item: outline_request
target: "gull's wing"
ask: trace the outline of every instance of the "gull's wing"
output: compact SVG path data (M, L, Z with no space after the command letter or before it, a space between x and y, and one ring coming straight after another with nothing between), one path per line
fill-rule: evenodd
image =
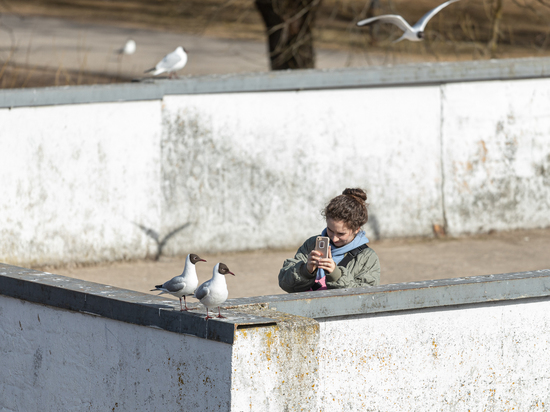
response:
M356 26L362 26L378 21L385 23L390 23L395 25L404 31L412 31L412 27L399 15L380 15L382 16L377 16L363 20L359 21ZM458 1L454 0L452 1Z
M207 284L205 283L201 285L200 285L195 292L194 297L200 300L207 296L210 292L210 291Z
M178 53L174 52L168 54L157 64L156 69L160 69L161 68L166 69L170 69L175 66L178 62L180 62L182 58L181 57Z
M176 277L166 282L162 285L162 288L169 292L177 292L183 288L185 286L180 277Z
M444 8L452 3L459 1L460 0L450 0L446 2L441 4L437 7L431 10L424 15L413 27L416 30L420 31L424 31L425 28L429 20L436 14Z

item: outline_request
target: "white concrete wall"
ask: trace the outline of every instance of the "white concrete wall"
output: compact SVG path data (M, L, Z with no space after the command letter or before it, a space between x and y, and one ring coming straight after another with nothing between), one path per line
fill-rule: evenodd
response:
M277 320L277 324L273 326L238 329L235 334L235 341L233 345L231 411L264 411L268 412L289 411L319 411L318 404L317 388L319 384L318 352L319 342L319 325L314 319L302 318L272 311L262 311L261 315Z
M162 101L122 102L0 109L0 184L4 192L0 199L0 261L23 265L110 260L143 257L156 254L158 242L137 227L137 223L158 233L158 241L179 228L161 250L166 254L184 254L192 250L216 251L295 246L324 227L320 212L328 200L347 187L360 186L368 190L371 218L365 229L370 237L432 235L432 224L445 225L452 235L489 231L550 226L550 183L550 79L542 79L493 81L393 87L165 96Z
M0 110L1 139L0 166L0 183L2 190L0 201L0 261L28 265L73 262L90 262L144 257L155 252L155 245L134 222L156 229L160 226L160 130L161 124L160 101L18 108Z
M0 295L0 411L169 411L252 411L316 410L317 400L314 389L318 377L315 353L319 337L319 325L313 320L300 320L288 315L274 314L281 321L277 325L236 330L236 342L232 345L151 327L141 326L11 298ZM182 322L193 322L182 315Z
M143 310L144 305L162 308L175 321L195 327L195 332L214 327L213 322L227 322L234 333L232 345L161 329L118 321L102 316L68 310L0 295L0 411L74 411L78 410L161 411L284 411L291 410L324 411L424 411L513 410L546 411L550 400L550 303L545 291L533 290L534 284L548 284L548 274L538 277L502 278L500 286L479 281L479 288L484 288L486 301L474 304L372 313L313 319L275 311L257 299L241 300L241 305L225 311L228 319L204 321L197 313L181 314L160 303L161 299L150 301L114 289L109 299L101 287L82 286L90 303L102 295L104 304L116 310L127 310L127 318L139 323L149 319ZM79 304L80 295L70 288L44 288L51 296L36 295L37 285L46 286L52 282L39 276L7 281L0 275L1 291L44 300L63 307ZM442 305L468 298L458 282L448 290L424 285L430 301L440 300ZM318 298L329 305L339 302L344 308L354 296L343 294L311 296L301 302L305 308ZM245 315L274 320L262 325L231 323ZM507 299L512 293L506 279L525 294L543 296L537 298ZM378 301L389 300L396 290L379 288ZM128 304L114 306L108 299Z
M313 233L318 233L326 226L319 212L328 201L347 187L365 187L368 192L368 200L371 204L371 225L366 228L369 235L398 236L431 234L433 223L443 224L440 191L440 92L438 87L422 88L423 110L410 110L409 103L420 93L416 87L400 88L172 96L164 98L164 114L165 130L163 151L165 174L172 177L164 198L165 206L163 213L168 228L190 221L196 225L194 230L182 234L182 245L194 244L198 248L234 249L238 250L262 247L283 247L299 243ZM171 243L168 250L181 253L176 243Z
M465 411L473 410L500 411L546 411L550 401L550 301L537 301L480 305L445 309L423 310L334 320L324 320L320 322L319 374L321 378L319 393L319 410L344 411L372 410L381 411Z
M550 225L550 81L538 79L509 82L500 81L454 84L444 86L443 121L442 133L443 137L444 190L445 208L450 234L476 233L492 229L505 230L524 228L545 227Z
M151 328L31 303L0 295L0 411L192 411L230 411L231 397L231 367L232 349L231 345Z

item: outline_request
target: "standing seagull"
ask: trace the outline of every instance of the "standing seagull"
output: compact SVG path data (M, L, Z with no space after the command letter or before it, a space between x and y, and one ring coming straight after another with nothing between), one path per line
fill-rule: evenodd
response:
M155 76L164 72L168 72L168 76L170 79L174 73L175 76L175 72L182 69L186 64L188 59L186 51L181 46L178 47L172 52L166 55L155 67L144 72L146 73L151 72Z
M133 39L129 39L121 49L117 50L118 55L119 54L130 55L136 52L136 43Z
M200 261L207 262L195 254L189 254L186 259L184 269L181 275L175 277L161 285L156 285L152 291L160 290L161 294L168 293L179 298L180 302L180 311L189 310L186 303L186 296L192 296L194 293L198 285L198 280L196 272L195 264ZM185 310L182 305L182 296L185 303Z
M421 41L424 37L424 30L429 20L442 9L451 4L460 0L448 0L448 1L431 10L427 13L412 27L407 23L401 15L383 15L374 17L359 21L356 26L363 26L378 21L388 23L392 23L404 31L404 34L398 39L393 42L395 43L405 39L412 41Z
M200 301L206 308L207 315L205 319L210 319L209 312L209 308L218 307L219 314L217 318L226 318L220 314L220 305L225 302L228 296L228 291L225 277L226 273L235 276L224 263L219 263L214 267L212 278L199 286L196 291L194 297L200 300Z

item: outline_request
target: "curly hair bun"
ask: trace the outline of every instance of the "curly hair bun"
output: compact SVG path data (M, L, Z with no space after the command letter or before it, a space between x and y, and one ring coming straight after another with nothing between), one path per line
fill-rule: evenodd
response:
M342 193L331 200L322 212L322 215L326 218L344 222L348 229L355 230L360 229L368 220L368 213L366 201L367 195L363 189L355 188L347 188Z
M365 191L359 188L347 188L341 193L344 195L350 196L352 197L361 203L365 203L367 199L367 195Z

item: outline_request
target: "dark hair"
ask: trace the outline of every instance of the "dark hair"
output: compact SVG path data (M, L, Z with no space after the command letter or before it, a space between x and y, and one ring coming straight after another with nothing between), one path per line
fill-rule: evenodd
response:
M330 218L339 221L343 221L348 228L354 231L362 227L368 220L368 213L366 201L367 199L367 195L365 191L359 188L346 188L342 194L332 199L325 208L322 214L325 218Z

